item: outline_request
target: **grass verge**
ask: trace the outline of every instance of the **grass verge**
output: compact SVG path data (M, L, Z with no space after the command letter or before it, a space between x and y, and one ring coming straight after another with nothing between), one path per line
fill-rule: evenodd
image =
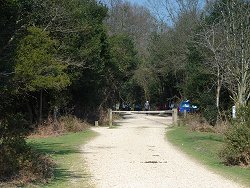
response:
M220 174L226 177L242 184L250 188L250 168L243 168L236 166L225 166L222 162L218 155L220 151L223 147L223 136L214 133L194 132L189 131L187 127L181 126L183 127L176 127L167 132L167 139L186 153L203 164L207 165L209 168L214 170Z
M57 188L76 187L92 187L88 180L89 180L89 174L85 166L85 162L82 157L81 151L79 147L85 143L97 134L90 130L86 130L82 132L67 134L62 136L45 138L28 139L28 143L35 148L40 152L50 155L53 159L56 162L57 166L54 171L54 178L49 182L45 185L36 185L39 187Z

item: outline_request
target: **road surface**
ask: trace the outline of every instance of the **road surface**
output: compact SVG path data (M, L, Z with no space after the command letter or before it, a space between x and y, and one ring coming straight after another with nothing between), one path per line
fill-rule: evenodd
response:
M230 180L216 174L200 164L196 162L181 152L165 139L166 128L171 124L171 117L160 117L138 114L129 114L124 117L126 118L115 122L120 125L120 128L110 129L106 127L102 127L92 128L100 135L82 147L82 151L90 172L92 176L90 181L98 188L218 188L239 188L241 186Z

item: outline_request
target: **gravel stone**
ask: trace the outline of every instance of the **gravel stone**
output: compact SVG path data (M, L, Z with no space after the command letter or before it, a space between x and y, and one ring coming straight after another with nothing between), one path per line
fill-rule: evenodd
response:
M234 182L227 179L209 170L205 167L187 156L180 151L165 139L166 128L171 124L171 117L161 117L139 114L127 114L125 118L116 122L120 127L116 129L110 129L106 127L95 127L92 129L100 134L97 137L82 147L83 156L87 163L91 175L91 182L98 188L218 188L237 188L244 187Z

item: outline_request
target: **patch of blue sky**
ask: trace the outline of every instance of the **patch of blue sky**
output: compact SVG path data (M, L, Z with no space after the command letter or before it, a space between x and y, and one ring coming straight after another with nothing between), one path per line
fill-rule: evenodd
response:
M129 2L134 3L140 5L146 5L147 1L148 0L128 0Z
M154 15L158 21L159 20L160 20L166 23L167 23L168 26L172 26L173 22L173 16L175 17L177 16L179 11L179 7L177 1L179 0L121 0L121 2L129 2L132 4L141 5L139 6L144 6L149 9L153 16ZM197 8L200 10L202 10L204 8L206 0L198 0L198 4ZM101 0L101 1L106 3L107 5L113 0ZM167 8L165 7L167 7L172 10L172 15L169 14ZM189 1L191 2L191 0L185 0L182 2L187 3L189 3Z

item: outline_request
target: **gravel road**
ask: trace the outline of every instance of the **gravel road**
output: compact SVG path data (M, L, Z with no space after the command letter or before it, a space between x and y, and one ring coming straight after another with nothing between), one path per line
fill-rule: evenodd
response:
M88 165L89 170L92 176L91 181L97 188L197 188L239 188L241 186L230 180L228 180L208 170L200 164L198 164L169 143L165 138L165 129L171 122L171 118L151 116L135 114L127 114L124 119L117 121L120 127L116 129L110 129L102 127L93 128L93 130L99 133L100 135L82 147L83 155Z

